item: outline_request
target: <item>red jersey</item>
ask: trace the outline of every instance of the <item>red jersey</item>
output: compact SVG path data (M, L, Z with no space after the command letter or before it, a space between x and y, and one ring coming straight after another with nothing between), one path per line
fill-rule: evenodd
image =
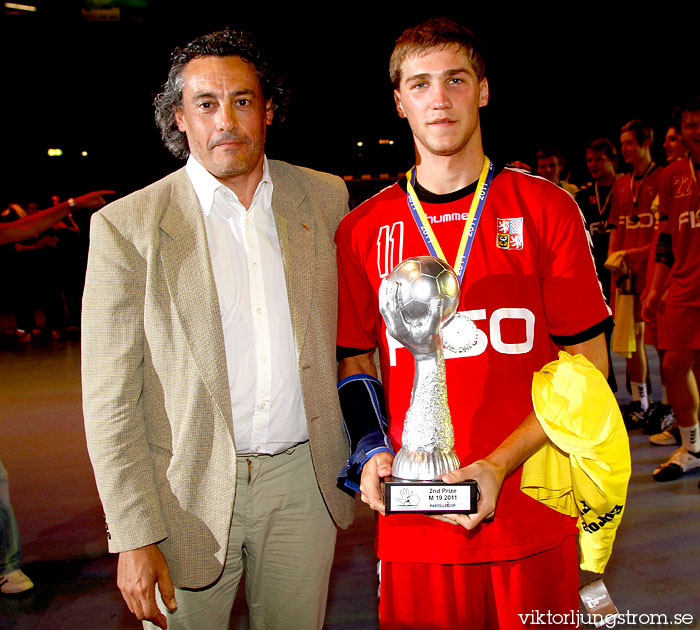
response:
M659 213L668 216L668 230L671 234L674 262L666 283L668 287L664 303L679 306L700 307L700 206L698 186L696 175L697 169L692 166L689 158L678 160L664 169L659 186Z
M610 314L599 285L582 216L571 196L546 180L506 168L493 178L466 268L459 310L467 313L480 329L478 345L461 355L445 350L448 396L455 433L455 449L463 466L489 454L532 412L531 387L533 373L557 356L557 344L568 345L590 339L605 329ZM404 417L410 402L415 364L411 353L388 335L378 309L378 289L382 279L403 259L429 253L409 210L403 183L392 185L348 214L342 221L336 234L339 268L338 346L369 350L378 345L388 413L389 434L395 449L400 448ZM469 563L521 558L558 545L572 529L573 521L520 492L520 469L504 481L493 521L481 525L474 533L421 515L395 515L379 518L377 553L381 559L398 562ZM450 195L435 196L417 187L418 196L449 264L453 264L476 185Z
M658 193L658 184L662 169L653 164L651 170L640 180L638 188L635 184L635 193L632 189L633 177L629 172L615 181L613 188L612 206L609 219L609 225L614 226L611 236L611 251L617 251L649 246L653 240L657 219L652 205ZM647 257L632 268L635 275L635 293L641 295L646 285L647 265ZM612 274L613 294L617 274Z

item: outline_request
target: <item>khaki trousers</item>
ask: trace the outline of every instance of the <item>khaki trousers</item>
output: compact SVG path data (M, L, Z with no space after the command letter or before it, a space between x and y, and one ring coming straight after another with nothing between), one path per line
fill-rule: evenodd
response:
M225 567L219 579L211 586L198 590L176 589L177 611L172 614L166 612L169 630L228 630L232 607L241 575L245 573L246 598L249 610L251 630L310 630L323 627L329 579L335 545L336 529L319 491L307 441L277 455L239 455L236 494ZM157 591L159 608L166 611ZM145 621L144 627L152 630L153 625Z

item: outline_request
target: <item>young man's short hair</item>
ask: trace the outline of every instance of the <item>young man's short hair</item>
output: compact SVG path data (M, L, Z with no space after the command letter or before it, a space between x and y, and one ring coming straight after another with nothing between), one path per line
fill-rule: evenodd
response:
M564 157L561 152L557 148L553 147L545 147L536 152L536 158L538 160L553 157L557 158L559 165L563 167L565 163Z
M444 18L433 18L414 27L405 30L397 40L390 61L390 76L394 89L399 89L401 78L401 68L408 57L421 55L434 48L443 49L455 45L462 47L465 51L480 82L485 76L485 66L481 44L470 30L454 21Z
M588 145L587 150L598 152L605 154L614 165L617 161L617 150L614 144L608 138L599 138L594 140Z
M645 122L641 120L632 120L624 125L621 129L620 133L631 132L633 133L639 145L642 146L647 140L650 146L651 145L654 137L653 128Z

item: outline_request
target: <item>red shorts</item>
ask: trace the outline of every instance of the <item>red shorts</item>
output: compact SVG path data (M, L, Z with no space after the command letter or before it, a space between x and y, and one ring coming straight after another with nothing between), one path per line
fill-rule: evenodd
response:
M476 564L448 565L381 562L379 614L379 630L419 629L424 630L451 630L469 628L511 630L537 626L541 627L544 619L557 620L557 627L574 628L580 609L578 590L579 582L576 537L570 534L558 547L518 560Z
M691 350L700 349L700 307L688 307L666 304L662 304L657 315L657 348L665 350Z
M656 323L645 322L644 331L644 345L651 345L656 347L658 344L658 339Z

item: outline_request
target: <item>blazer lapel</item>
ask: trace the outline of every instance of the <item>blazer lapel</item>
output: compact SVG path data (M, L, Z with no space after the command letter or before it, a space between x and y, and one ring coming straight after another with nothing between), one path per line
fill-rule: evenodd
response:
M310 310L313 297L313 279L315 254L314 243L315 224L312 210L306 202L306 195L294 181L293 177L285 171L281 165L269 162L270 170L273 186L272 206L283 258L288 299L291 319L298 360L301 354L308 326Z
M184 169L181 177L174 182L171 205L164 212L160 225L162 234L160 252L165 277L170 295L186 338L205 385L233 433L233 424L222 326L217 292L211 262L204 223L199 202Z

